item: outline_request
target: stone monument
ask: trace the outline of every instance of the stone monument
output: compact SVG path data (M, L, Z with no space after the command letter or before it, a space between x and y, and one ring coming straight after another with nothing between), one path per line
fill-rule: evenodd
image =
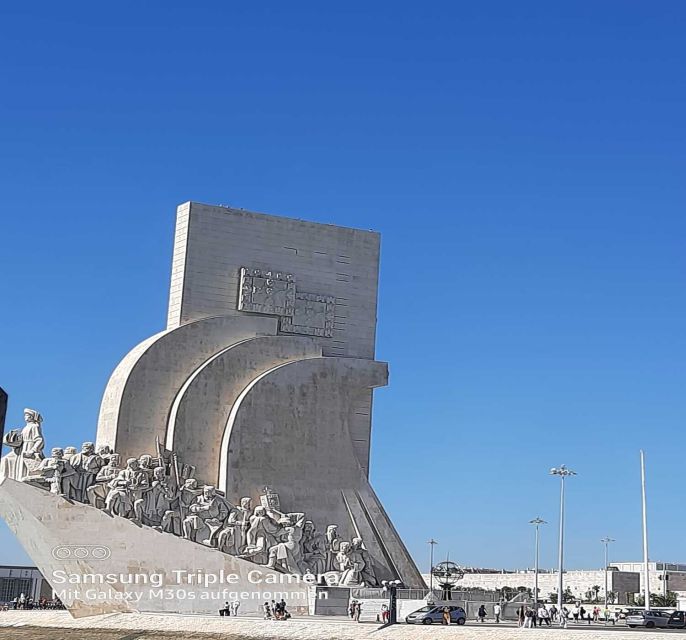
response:
M150 587L151 576L171 590L188 587L184 576L197 571L216 577L234 575L233 587L241 592L256 591L251 575L278 582L278 590L306 605L313 585L378 586L384 580L400 580L408 587L424 587L424 581L368 481L373 389L387 384L387 364L374 360L380 235L376 233L188 202L178 208L166 329L135 346L114 370L102 399L96 441L43 454L42 416L35 410L25 409L25 426L4 436L11 450L0 462L0 512L39 567L57 590L64 575L113 574L108 592L97 599L64 590L64 603L75 614L128 610L151 611L214 611L213 595L224 588L200 579L189 598L163 598ZM240 605L243 612L261 611L261 598L250 597ZM126 583L123 574L140 576L139 584Z

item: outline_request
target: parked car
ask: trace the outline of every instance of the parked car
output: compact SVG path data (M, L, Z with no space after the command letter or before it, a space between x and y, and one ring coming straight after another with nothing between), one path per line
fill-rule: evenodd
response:
M668 628L686 628L686 611L674 611L671 615L668 622Z
M432 605L427 605L418 610L411 613L405 619L407 624L441 624L443 620L443 611L445 605L434 606ZM458 606L449 606L450 612L450 619L452 624L464 625L466 621L466 614L463 608Z
M626 617L626 623L628 627L633 628L641 626L647 628L667 628L672 614L661 611L652 610L650 611L643 611Z

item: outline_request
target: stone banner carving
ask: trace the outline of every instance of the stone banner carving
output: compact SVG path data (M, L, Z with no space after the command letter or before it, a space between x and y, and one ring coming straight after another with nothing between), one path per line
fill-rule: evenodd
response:
M335 311L335 298L327 295L297 291L296 282L292 274L285 274L275 270L241 267L240 272L240 279L238 309L245 312L275 315L280 317L280 332L322 337L332 337Z
M294 279L292 275L270 270L250 269L243 267L240 271L240 292L238 309L243 311L284 316L293 316L294 308L296 292Z
M297 292L293 317L281 317L279 329L283 332L324 337L333 337L335 306L335 297L309 293Z

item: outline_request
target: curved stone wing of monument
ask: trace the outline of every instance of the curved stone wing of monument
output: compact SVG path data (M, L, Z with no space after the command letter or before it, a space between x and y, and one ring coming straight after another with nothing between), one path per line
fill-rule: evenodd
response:
M192 323L194 337L189 341L189 324L164 333L123 358L128 376L122 376L120 364L105 392L97 442L98 446L109 445L125 458L154 450L159 437L185 462L195 467L198 480L218 487L233 504L245 495L258 505L263 486L277 487L283 509L303 512L321 527L336 523L342 539L362 538L373 561L378 580L399 578L409 586L424 586L419 573L368 481L365 457L358 454L355 429L361 415L369 421L368 413L360 413L360 407L369 407L372 390L387 384L387 365L373 360L324 356L318 343L310 338L287 335L266 335L268 324L260 323L261 336L245 337L251 331L236 318L213 318ZM115 396L119 408L113 416L111 408Z

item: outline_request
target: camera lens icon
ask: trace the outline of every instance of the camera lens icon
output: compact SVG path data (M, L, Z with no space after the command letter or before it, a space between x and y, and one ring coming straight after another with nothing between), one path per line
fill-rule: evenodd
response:
M53 548L52 553L53 558L60 560L105 560L111 556L111 551L107 546L101 545L61 545Z

